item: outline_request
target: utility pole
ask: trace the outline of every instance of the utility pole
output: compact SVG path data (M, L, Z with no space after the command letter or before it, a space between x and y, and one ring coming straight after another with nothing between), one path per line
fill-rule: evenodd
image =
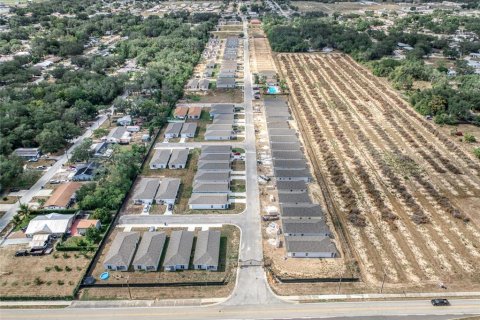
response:
M339 285L337 290L337 294L341 293L340 292L341 284L342 284L343 274L342 275L340 278Z
M381 288L381 292L379 293L383 293L384 284L386 279L386 273L384 269L383 275L383 279Z
M132 300L131 291L129 285L129 276L127 276L127 282L126 280L129 295L129 299Z

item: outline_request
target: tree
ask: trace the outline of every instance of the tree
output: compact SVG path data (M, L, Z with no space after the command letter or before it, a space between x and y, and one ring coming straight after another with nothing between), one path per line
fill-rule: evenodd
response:
M474 148L473 152L475 156L479 159L480 159L480 147L476 147L478 148Z
M94 227L89 227L86 232L85 236L86 240L90 242L95 244L99 242L102 239L100 230Z
M0 184L2 187L9 186L13 183L18 176L23 172L23 164L20 158L14 155L7 157L0 155Z
M55 152L57 151L66 145L66 142L61 133L57 131L53 131L50 129L45 128L36 138L36 140L39 144L43 152L47 153L51 152Z
M111 219L111 215L110 210L109 210L106 208L97 208L92 215L92 218L94 219L101 220L99 221L103 224L101 225L107 225L110 223Z
M87 138L79 145L73 150L70 160L74 162L88 161L92 155L92 151L91 149L92 143L92 139Z

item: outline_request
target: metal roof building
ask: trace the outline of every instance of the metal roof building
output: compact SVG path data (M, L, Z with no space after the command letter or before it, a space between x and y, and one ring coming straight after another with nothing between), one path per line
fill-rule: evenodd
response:
M193 261L194 269L216 271L218 270L219 261L220 245L221 232L217 230L208 230L204 231L201 231L198 233L195 252Z
M166 240L166 234L163 232L144 232L134 259L132 264L135 270L153 271L157 271L159 266L160 259L162 254L164 245Z

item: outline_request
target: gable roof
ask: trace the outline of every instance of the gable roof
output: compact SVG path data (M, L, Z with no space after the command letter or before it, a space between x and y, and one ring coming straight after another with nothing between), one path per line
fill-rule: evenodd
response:
M139 240L140 236L138 232L119 232L115 237L106 256L104 260L104 264L108 265L112 265L119 266L119 265L128 267L130 263L137 244Z
M286 203L288 204L280 204L281 216L284 217L317 217L321 218L325 216L320 205L316 204L292 204Z
M181 132L181 134L185 134L194 135L196 131L197 127L197 123L184 123Z
M67 232L70 224L73 219L74 215L68 214L51 213L46 215L39 215L32 219L29 223L25 233L29 235L37 233L48 233L59 234Z
M301 180L299 181L278 181L276 182L276 186L279 192L280 192L283 190L306 190L307 188L305 181Z
M279 203L311 203L310 196L309 198L308 192L304 191L298 192L289 192L279 191L278 194L278 199Z
M157 192L154 199L163 200L175 199L177 196L180 184L180 179L176 178L164 178L161 182Z
M197 173L194 178L194 181L228 181L230 178L230 173L228 172L213 172L197 171Z
M99 222L99 220L91 219L80 219L76 225L77 229L87 229L91 227L95 227Z
M189 263L192 248L193 244L194 233L190 231L181 230L179 231L173 231L171 234L169 243L164 262L164 266L188 265Z
M292 160L274 159L273 161L273 165L275 169L296 169L294 170L301 169L306 169L306 161L302 159Z
M329 234L330 232L329 228L325 223L323 219L319 218L306 219L292 218L282 218L283 230L284 234L316 234L320 235L325 234Z
M177 117L185 117L187 114L189 110L189 108L185 106L177 106L174 111L174 116Z
M198 233L195 252L194 257L193 264L196 265L218 266L219 259L220 243L221 232L218 230L208 230L204 231L201 231Z
M230 164L230 160L221 160L211 161L203 160L199 160L197 165L198 169L199 170L220 171L230 171L231 169Z
M227 153L216 153L218 154L210 153L205 153L207 154L202 153L199 158L199 161L223 161L227 160L230 161L231 157L231 153L229 152Z
M188 203L190 205L222 205L227 204L229 203L227 194L210 194L196 193L191 195L191 197Z
M170 157L169 165L176 164L174 165L182 164L186 164L186 163L188 159L189 150L187 149L173 149L172 152L171 159Z
M170 159L172 149L160 149L158 150L156 150L150 162L150 164L167 164L169 159Z
M228 182L214 182L202 181L198 181L193 184L193 193L224 193L228 194L230 191L229 187Z
M169 123L166 129L165 134L176 134L178 135L180 133L183 123L175 123L171 122L173 123Z
M232 151L232 147L229 145L203 145L201 148L201 154L212 154L225 153L229 153L229 155Z
M160 261L160 259L166 239L166 234L163 232L144 232L133 261L133 265L153 266L157 267Z
M195 116L200 117L202 109L201 107L190 107L188 110L188 116Z
M66 207L74 196L75 192L83 185L78 182L67 182L69 183L62 184L55 190L48 200L44 204L45 207L53 206L60 207Z
M276 169L275 167L274 173L275 171L275 176L279 178L309 178L311 177L310 173L308 169L281 169Z
M285 239L287 252L297 252L320 253L326 252L338 254L336 247L329 237L323 236L286 236Z
M133 197L133 199L154 199L154 197L157 191L160 184L160 180L157 178L141 178L141 180L137 187Z

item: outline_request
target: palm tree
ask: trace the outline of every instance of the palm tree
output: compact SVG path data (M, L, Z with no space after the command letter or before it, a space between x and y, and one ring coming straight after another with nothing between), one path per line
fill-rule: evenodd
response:
M27 204L20 204L20 207L18 211L17 212L17 216L18 216L20 220L25 220L23 219L28 218L31 213L31 211Z

